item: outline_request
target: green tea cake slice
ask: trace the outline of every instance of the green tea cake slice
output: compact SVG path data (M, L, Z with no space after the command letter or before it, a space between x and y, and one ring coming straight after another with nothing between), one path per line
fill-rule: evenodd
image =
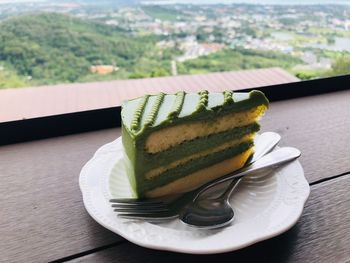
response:
M125 102L122 106L122 139L125 152L125 161L130 182L137 197L158 197L187 191L202 184L242 167L253 151L253 140L256 133L260 128L257 122L267 109L268 101L261 91L253 91L249 93L234 93L230 91L219 93L210 93L206 90L198 93L190 93L180 92L173 94L146 95L136 99Z

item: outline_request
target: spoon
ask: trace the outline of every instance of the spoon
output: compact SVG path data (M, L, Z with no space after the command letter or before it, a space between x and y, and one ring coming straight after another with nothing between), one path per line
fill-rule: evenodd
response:
M229 202L229 198L232 192L240 181L233 180L225 192L217 198L213 199L205 199L196 201L198 196L198 195L182 209L179 217L184 223L197 228L208 229L212 229L222 227L232 222L234 218L234 212ZM235 175L235 178L239 180L248 173L250 174L259 171L259 172L273 169L270 165L274 163L282 164L300 157L300 150L290 147L282 147L264 156L251 165L241 170L241 172ZM277 164L272 166L273 167L279 166Z

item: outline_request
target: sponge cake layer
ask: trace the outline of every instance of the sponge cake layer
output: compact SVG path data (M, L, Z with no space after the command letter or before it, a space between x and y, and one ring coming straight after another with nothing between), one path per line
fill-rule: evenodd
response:
M163 151L182 143L185 141L195 140L194 139L229 130L239 127L245 126L254 122L263 114L266 109L265 104L247 111L237 113L233 113L225 115L213 120L190 122L158 130L150 134L146 140L145 145L146 152L155 153Z
M186 176L178 179L168 184L154 189L146 192L145 196L149 198L153 198L172 194L177 193L181 193L186 192L195 188L198 186L220 177L233 171L241 168L245 163L252 153L253 151L252 149L248 149L248 150L236 156L197 171Z
M211 154L213 154L224 150L230 148L237 146L242 143L246 142L251 141L254 136L254 134L249 134L239 139L237 139L223 143L221 145L202 151L186 157L175 161L163 166L160 166L147 172L145 175L146 180L147 179L151 179L158 176L167 171L175 168L188 162L193 161L197 159L202 158Z

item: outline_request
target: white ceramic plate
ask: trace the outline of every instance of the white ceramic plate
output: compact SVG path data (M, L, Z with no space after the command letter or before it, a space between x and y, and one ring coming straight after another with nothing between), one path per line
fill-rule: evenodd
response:
M245 178L232 196L231 202L235 210L235 221L229 226L221 229L211 230L198 230L185 225L177 219L161 223L152 223L139 220L128 220L120 218L113 211L108 200L113 197L132 197L132 192L125 171L123 160L123 150L121 138L118 139L100 148L89 162L82 169L79 182L83 197L84 204L89 214L101 225L134 243L149 248L196 254L206 254L227 252L239 249L283 233L294 225L300 216L310 191L309 185L304 176L303 170L299 162L295 161L269 175Z

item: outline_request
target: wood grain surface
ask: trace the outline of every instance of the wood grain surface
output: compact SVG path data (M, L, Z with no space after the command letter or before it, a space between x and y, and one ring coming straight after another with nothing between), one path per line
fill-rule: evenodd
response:
M120 237L98 225L87 213L84 208L78 182L79 173L82 167L100 146L117 138L120 134L120 129L112 129L0 147L0 235L1 239L0 252L0 262L44 262L68 257L120 241ZM306 177L310 183L316 183L320 180L342 174L350 171L350 142L348 134L350 129L350 90L334 93L272 103L270 109L262 121L263 131L278 131L282 136L281 145L293 146L302 150L301 162L304 168ZM266 247L272 253L277 243L288 244L295 241L301 246L303 238L308 245L310 233L306 235L298 227L279 238ZM314 224L313 214L323 213L323 205L317 205L320 201L315 201L316 203L305 211L303 220L313 228L314 245L324 237L322 230L318 230L318 224ZM348 220L345 207L350 205L345 195L339 196L334 193L328 193L329 206L339 207L339 217L335 220ZM130 244L119 246L129 253L144 251ZM321 191L313 190L312 196L313 200L323 200L322 196L327 189L326 187ZM333 235L344 235L342 226L336 226ZM350 189L349 182L344 180L344 190L346 194ZM340 241L327 239L330 247ZM289 251L284 245L278 249ZM337 196L332 199L332 194Z
M119 134L119 129L109 130L20 144L0 148L0 236L1 240L0 251L0 262L45 262L74 254L118 241L120 237L98 225L88 214L83 206L81 194L78 183L79 174L82 167L92 156L96 149L102 145L115 139Z
M273 131L278 132L282 137L280 145L298 147L302 153L300 160L302 164L307 178L309 182L314 182L326 178L342 174L350 171L350 137L349 133L350 129L350 90L326 94L272 103L270 108L262 120L262 131Z
M128 242L109 249L70 261L71 263L110 262L127 263L150 262L154 263L159 262L234 262L276 262L311 263L348 262L350 253L350 214L348 211L350 204L350 196L348 192L350 188L350 175L326 182L313 186L310 197L306 205L303 215L297 224L291 229L282 235L235 252L213 255L191 255L153 250L140 247Z

